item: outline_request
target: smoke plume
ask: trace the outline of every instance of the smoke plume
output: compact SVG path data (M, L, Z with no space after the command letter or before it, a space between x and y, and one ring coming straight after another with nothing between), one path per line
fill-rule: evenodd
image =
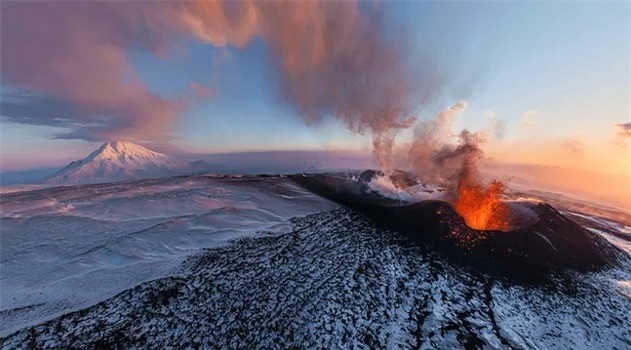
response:
M412 93L408 79L411 75L402 59L404 55L403 49L392 41L386 41L377 10L363 9L355 2L306 1L302 2L228 2L186 2L182 20L197 37L219 46L228 45L243 47L255 37L259 37L267 44L271 66L277 70L281 97L298 111L309 124L329 115L340 118L351 131L362 133L368 132L372 133L375 155L385 170L393 170L392 149L397 131L411 126L415 120L410 114L410 97Z
M464 130L457 134L452 134L452 122L457 115L467 108L467 102L461 101L438 114L436 118L419 124L415 129L413 142L409 148L404 166L408 167L425 182L439 185L448 189L450 193L455 194L457 185L465 172L473 171L475 161L481 157L482 153L479 144L484 142L486 138L484 134L474 133Z
M483 155L481 146L486 140L486 134L480 132L475 134L463 129L459 134L452 134L451 128L453 119L467 107L467 102L461 101L443 111L433 120L422 123L415 130L415 138L408 151L407 166L423 181L439 185L445 188L445 199L453 203L455 209L465 220L470 227L482 230L507 230L511 228L512 215L508 207L501 199L504 189L503 184L498 181L494 181L487 185L483 183L478 172L477 163Z
M166 98L151 91L135 73L125 51L132 47L142 47L162 57L181 37L192 37L218 47L227 46L243 48L257 38L265 43L269 64L277 73L276 83L282 100L297 111L309 125L327 116L338 118L353 132L370 134L373 139L374 153L384 171L394 170L393 149L398 132L409 127L416 121L411 112L427 99L427 91L439 90L441 83L433 77L417 77L417 68L422 66L424 72L432 70L416 61L414 70L409 64L405 35L390 36L382 23L381 5L344 1L183 1L179 2L94 2L72 3L13 2L2 5L2 76L4 81L34 93L14 96L34 101L38 99L58 108L42 114L42 108L25 108L24 100L3 106L3 116L14 122L66 127L72 131L57 137L95 140L113 138L156 140L164 137L187 105L196 98L210 97L213 92L195 82L190 83L189 97ZM422 94L414 88L424 84Z

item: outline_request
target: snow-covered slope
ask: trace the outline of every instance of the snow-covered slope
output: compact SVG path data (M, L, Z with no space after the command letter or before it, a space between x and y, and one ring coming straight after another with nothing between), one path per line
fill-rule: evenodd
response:
M311 194L286 178L262 178L198 175L90 185L50 187L32 191L1 194L0 228L0 338L11 332L102 301L145 281L168 276L189 256L211 248L224 246L234 239L256 235L260 232L290 231L292 226L289 220L294 217L335 209L338 205ZM7 348L0 339L0 349Z
M185 165L178 162L163 154L155 152L134 143L125 141L108 141L85 159L71 163L50 178L45 182L55 184L76 184L112 182L135 179L163 177L173 175Z
M529 285L487 275L448 260L428 245L413 243L395 232L389 231L352 209L341 207L305 190L286 176L266 177L200 175L119 183L56 187L0 195L0 349L51 348L122 348L126 349L171 348L481 349L628 349L631 336L631 263L596 272L559 274L545 285ZM631 225L582 214L580 223L597 234L616 241L628 253Z

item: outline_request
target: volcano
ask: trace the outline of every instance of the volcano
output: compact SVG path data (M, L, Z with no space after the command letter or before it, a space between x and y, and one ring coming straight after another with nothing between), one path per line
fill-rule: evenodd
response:
M101 145L98 149L82 160L72 162L51 177L45 182L53 184L79 184L111 182L145 178L154 178L171 176L184 165L164 154L155 152L137 144L127 141L108 141Z
M541 202L516 201L507 203L512 215L510 230L482 230L471 228L450 203L440 200L427 200L411 203L389 198L368 189L367 182L377 176L378 172L368 171L355 178L344 175L303 175L294 177L294 181L309 190L323 197L358 211L381 226L403 233L414 242L431 245L453 261L494 274L535 281L551 272L568 270L587 271L610 267L619 264L627 255L601 237L590 232L549 205ZM396 187L402 187L410 184L411 179L399 172L391 178Z

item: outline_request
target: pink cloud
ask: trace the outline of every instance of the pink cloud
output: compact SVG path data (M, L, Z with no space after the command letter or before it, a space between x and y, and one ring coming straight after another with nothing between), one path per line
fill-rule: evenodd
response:
M8 2L2 4L2 77L10 83L24 89L51 94L62 100L72 102L77 110L74 122L79 126L75 136L88 139L111 138L163 138L183 106L180 102L167 100L149 91L147 87L134 73L124 51L132 45L139 44L149 49L159 50L164 41L158 31L147 31L158 24L158 14L164 14L167 9L139 3L71 2Z
M397 44L403 41L385 40L377 12L360 9L358 3L353 1L340 2L322 1L288 2L272 1L262 2L246 1L242 2L185 2L182 20L192 33L200 39L218 46L231 45L237 47L244 47L255 37L261 38L267 45L272 67L277 69L281 95L284 101L295 107L308 123L316 122L325 115L332 115L342 120L350 130L358 132L372 132L375 153L385 167L389 166L395 134L401 129L409 127L414 121L410 114L410 72L402 60L403 50Z
M381 158L389 156L396 132L410 126L414 120L410 113L410 71L403 62L402 40L386 40L377 11L359 7L357 2L308 1L304 2L199 1L189 2L2 2L2 77L12 84L29 90L48 93L76 106L73 122L77 125L75 132L66 136L90 139L109 138L154 139L165 138L183 108L193 100L211 96L214 92L196 83L189 84L194 96L171 101L151 92L135 74L126 56L126 49L137 44L162 56L173 42L168 39L180 36L190 36L217 46L245 47L255 37L261 38L267 45L272 68L277 71L281 97L301 114L309 124L328 114L340 119L354 132L372 132L377 155Z

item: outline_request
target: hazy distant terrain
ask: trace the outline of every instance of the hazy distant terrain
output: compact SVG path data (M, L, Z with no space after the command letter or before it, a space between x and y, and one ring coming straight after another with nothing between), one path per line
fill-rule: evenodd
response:
M251 175L262 174L293 173L323 171L374 168L376 164L371 154L362 152L318 151L269 151L261 152L222 153L210 154L187 154L169 157L180 160L179 166L170 169L166 166L163 171L147 175L147 172L140 172L134 175L121 178L112 177L108 178L90 178L95 174L84 173L83 181L100 182L110 182L153 177L165 177L171 175L187 175L206 172L222 174L247 174ZM53 177L58 177L58 173L64 172L64 166L56 168L49 168L25 170L4 171L0 173L0 185L40 184ZM90 155L84 159L78 160L71 163L89 163ZM75 178L75 182L66 180L66 184L79 184L81 179ZM134 174L128 170L127 174ZM122 161L118 160L119 166Z
M617 176L600 172L596 169L592 171L534 164L504 163L491 163L481 167L482 172L489 178L498 178L506 182L509 187L531 190L535 189L571 195L577 197L581 197L588 201L614 206L622 209L631 214L631 178L621 175Z
M92 178L90 174L83 174L83 180L65 181L66 184L77 184L83 182L107 182L178 175L185 175L208 172L223 174L264 174L313 172L376 168L378 166L370 154L361 152L321 151L275 151L271 152L255 152L204 154L188 154L177 158L186 159L173 168L165 167L161 170L150 174L146 172L120 171L126 177ZM623 176L606 175L595 171L591 172L575 169L532 164L517 164L493 162L485 162L480 165L480 172L488 179L500 179L509 187L526 190L540 190L565 194L576 197L582 197L588 201L593 201L623 209L631 216L631 181ZM0 173L0 184L5 188L0 190L6 192L6 185L39 184L53 178L57 178L62 169L46 168L27 171L7 171Z

